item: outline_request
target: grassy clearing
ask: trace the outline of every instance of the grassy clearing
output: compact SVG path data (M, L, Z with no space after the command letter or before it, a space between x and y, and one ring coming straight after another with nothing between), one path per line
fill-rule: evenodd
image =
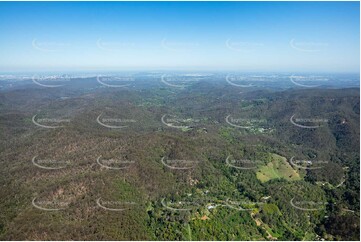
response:
M287 161L286 158L275 154L273 154L272 157L272 161L265 165L260 167L259 168L256 175L258 179L262 182L266 182L272 179L278 179L283 178L289 181L291 181L300 180L301 178L298 172L291 167Z

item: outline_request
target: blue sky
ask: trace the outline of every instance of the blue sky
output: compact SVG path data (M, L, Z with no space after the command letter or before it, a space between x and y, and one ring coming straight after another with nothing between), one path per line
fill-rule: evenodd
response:
M0 71L22 71L57 70L61 71L106 70L213 70L307 72L359 72L360 58L360 24L359 2L133 2L10 2L0 2Z

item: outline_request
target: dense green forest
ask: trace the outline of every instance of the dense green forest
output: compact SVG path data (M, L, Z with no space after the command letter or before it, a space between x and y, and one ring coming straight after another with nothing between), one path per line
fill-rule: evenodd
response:
M150 79L140 78L135 86L124 88L110 88L99 85L94 78L72 80L73 85L56 88L48 88L32 85L0 91L0 240L359 240L360 197L359 148L360 125L359 88L336 89L320 88L238 88L216 80L205 80L179 89Z

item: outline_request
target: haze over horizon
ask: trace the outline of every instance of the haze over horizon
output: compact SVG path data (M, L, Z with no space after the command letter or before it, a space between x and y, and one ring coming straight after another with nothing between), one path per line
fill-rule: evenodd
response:
M359 2L279 2L275 3L259 2L103 2L63 2L59 3L31 2L1 2L0 6L3 11L0 15L0 31L2 35L0 42L0 72L113 70L174 70L219 71L235 70L242 71L299 72L359 72L360 59Z

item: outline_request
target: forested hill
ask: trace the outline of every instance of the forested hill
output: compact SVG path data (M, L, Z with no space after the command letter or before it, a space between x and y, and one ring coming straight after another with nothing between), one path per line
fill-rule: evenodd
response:
M5 240L322 240L359 240L359 195L360 90L356 88L335 89L321 88L280 88L238 87L214 81L194 83L179 87L140 80L133 85L118 88L103 86L90 77L83 80L77 79L76 85L48 88L28 84L0 90L0 185L0 239Z

